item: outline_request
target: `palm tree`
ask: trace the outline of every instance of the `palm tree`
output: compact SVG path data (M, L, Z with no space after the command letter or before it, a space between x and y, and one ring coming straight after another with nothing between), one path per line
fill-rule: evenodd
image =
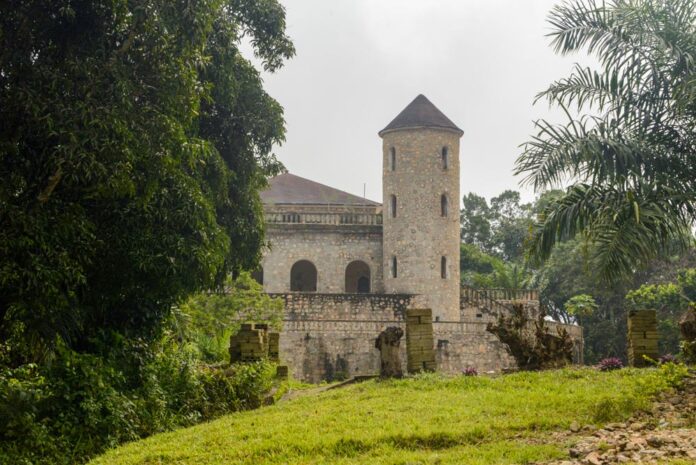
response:
M676 241L682 247L692 244L696 201L696 1L691 0L571 0L557 6L550 13L552 45L557 53L567 54L584 50L598 59L598 71L576 65L569 77L556 81L536 97L563 109L569 120L564 124L553 124L543 120L535 122L538 133L522 146L523 152L516 162L516 173L525 175L523 182L541 191L550 187L569 184L563 195L546 208L536 224L529 244L531 257L546 259L557 242L581 234L594 244L597 270L610 280L629 274Z

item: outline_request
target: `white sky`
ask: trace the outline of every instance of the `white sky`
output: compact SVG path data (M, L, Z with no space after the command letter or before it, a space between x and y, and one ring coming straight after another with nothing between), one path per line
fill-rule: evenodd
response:
M532 106L534 96L554 80L568 74L574 62L585 57L562 57L554 54L549 45L547 15L556 0L281 0L287 10L288 33L296 45L297 55L275 74L264 75L266 90L284 106L287 125L287 142L274 151L290 172L361 196L364 182L368 198L381 202L381 141L376 134L421 92L464 131L461 148L461 195L472 191L489 198L509 188L518 189L519 179L512 175L513 164L520 151L518 147L534 132L533 121L541 116L562 122L561 113L549 110L544 101ZM531 190L522 190L525 201L534 198Z

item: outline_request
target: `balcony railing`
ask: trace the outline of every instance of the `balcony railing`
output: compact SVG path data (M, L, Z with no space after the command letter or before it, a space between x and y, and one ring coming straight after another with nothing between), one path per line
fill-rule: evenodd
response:
M270 212L265 214L265 219L268 224L316 224L339 225L382 225L382 214L360 213L314 213L282 212Z
M497 301L518 301L539 300L539 292L535 289L507 289L499 288L475 289L464 286L462 289L462 293L468 301L475 301L478 299L489 299Z

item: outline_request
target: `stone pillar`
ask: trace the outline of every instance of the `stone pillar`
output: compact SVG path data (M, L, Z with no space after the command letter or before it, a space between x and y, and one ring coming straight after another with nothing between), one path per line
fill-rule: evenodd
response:
M432 309L406 309L406 316L407 369L409 373L413 373L421 371L435 371L437 367L435 355L432 319Z
M403 336L403 330L398 327L389 327L380 333L375 342L375 346L380 352L380 376L386 378L401 378L403 375L399 350L401 337Z
M628 315L628 357L630 366L641 367L648 365L644 355L656 361L659 356L658 343L659 337L657 327L656 311L652 310L644 310L640 311L630 311Z
M229 349L230 359L230 363L243 362L252 362L260 360L269 356L269 349L268 324L256 324L246 323L241 325L240 331L231 336Z

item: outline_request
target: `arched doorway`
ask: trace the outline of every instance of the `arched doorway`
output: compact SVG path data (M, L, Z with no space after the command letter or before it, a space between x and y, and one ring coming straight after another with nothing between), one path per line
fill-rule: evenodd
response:
M362 261L358 260L352 262L346 267L345 276L345 293L369 293L371 288L371 278L369 265Z
M302 292L316 292L317 288L317 269L312 262L305 260L301 260L292 265L291 271L290 284L291 291Z

